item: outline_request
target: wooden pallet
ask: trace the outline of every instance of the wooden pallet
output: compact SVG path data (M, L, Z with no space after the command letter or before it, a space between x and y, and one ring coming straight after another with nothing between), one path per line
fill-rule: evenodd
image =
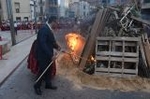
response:
M96 44L96 57L95 55L96 61L95 70L95 74L102 74L114 76L134 76L138 75L138 71L139 53L139 48L140 38L136 37L97 37Z

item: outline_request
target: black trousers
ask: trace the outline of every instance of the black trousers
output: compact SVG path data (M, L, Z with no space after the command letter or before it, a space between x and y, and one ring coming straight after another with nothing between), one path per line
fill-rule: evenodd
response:
M15 33L17 36L17 27L15 27Z
M40 87L42 83L42 80L44 80L46 85L51 85L51 74L52 70L51 66L50 66L43 76L41 78L37 83L37 87ZM38 60L39 73L38 73L37 77L38 79L40 75L41 75L51 62L51 60Z

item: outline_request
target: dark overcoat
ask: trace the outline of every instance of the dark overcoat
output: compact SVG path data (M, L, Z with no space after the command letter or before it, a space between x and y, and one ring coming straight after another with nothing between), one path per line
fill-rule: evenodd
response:
M41 61L46 60L51 60L53 56L53 51L54 47L56 49L58 49L58 46L55 39L54 35L52 31L48 26L46 23L43 27L42 25L42 28L38 31L37 40L36 52L36 56L37 60Z

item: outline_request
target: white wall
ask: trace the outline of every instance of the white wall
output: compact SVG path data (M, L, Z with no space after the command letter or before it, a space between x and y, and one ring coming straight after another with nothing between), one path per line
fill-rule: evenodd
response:
M28 17L29 21L31 19L31 15L30 12L31 14L30 7L30 0L12 0L12 5L13 15L14 21L16 21L16 17L21 17L21 20L24 21L24 17ZM20 4L20 13L16 13L15 7L14 3L17 2L21 3Z
M2 13L2 17L5 21L6 20L8 19L7 8L6 4L6 0L1 0L2 11L1 15Z
M90 9L90 4L84 1L80 1L82 2L75 2L70 5L70 9L75 12L75 16L79 18L83 18L89 15Z
M68 0L60 0L59 5L59 13L60 15L58 16L62 17L66 17L66 12L69 6L69 4Z
M80 18L83 18L88 16L90 11L90 4L86 2L82 1L80 3L79 12Z

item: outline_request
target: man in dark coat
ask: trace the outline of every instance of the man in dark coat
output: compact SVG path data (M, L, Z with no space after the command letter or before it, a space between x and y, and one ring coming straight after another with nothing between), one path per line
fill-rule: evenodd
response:
M52 27L56 25L57 23L57 18L55 16L51 16L44 26L42 26L42 28L38 31L37 40L36 54L37 62L39 70L38 78L41 75L48 65L52 62L54 58L53 53L54 53L53 50L54 48L58 50L60 50L61 49L59 45L57 44L54 36ZM50 76L51 74L52 69L51 66L50 67L45 73L39 81L35 84L34 85L35 92L37 95L41 95L42 93L40 87L43 79L45 82L45 88L48 89L57 89L57 87L52 85Z

